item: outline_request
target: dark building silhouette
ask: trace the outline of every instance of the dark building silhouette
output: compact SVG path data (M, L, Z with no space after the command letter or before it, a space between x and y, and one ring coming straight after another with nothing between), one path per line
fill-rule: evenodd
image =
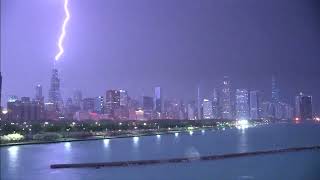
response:
M49 92L49 103L53 103L58 111L60 111L62 108L63 104L61 95L60 90L60 81L57 69L53 69L52 72L50 87Z
M22 97L21 100L9 100L7 104L8 112L8 120L18 122L36 122L41 120L42 116L41 105L36 101L31 101L29 97Z
M313 116L312 101L312 96L305 95L302 93L301 93L297 96L296 97L296 103L295 107L296 117L301 119L302 120L312 120Z

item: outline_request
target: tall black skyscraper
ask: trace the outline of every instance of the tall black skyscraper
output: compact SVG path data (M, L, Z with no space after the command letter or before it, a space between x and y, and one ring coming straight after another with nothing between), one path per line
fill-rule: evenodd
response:
M56 106L57 110L61 110L60 108L62 107L63 103L60 91L60 80L58 75L58 71L57 69L53 69L52 73L50 86L49 93L49 102L54 104Z

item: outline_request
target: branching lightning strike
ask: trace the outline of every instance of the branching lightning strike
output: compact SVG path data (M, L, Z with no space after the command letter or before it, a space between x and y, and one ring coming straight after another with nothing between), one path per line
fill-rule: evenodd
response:
M58 41L58 44L59 52L56 54L55 59L57 62L63 54L64 52L63 43L66 33L66 27L70 18L70 15L68 7L69 0L64 0L64 5L65 17L62 27L62 31Z

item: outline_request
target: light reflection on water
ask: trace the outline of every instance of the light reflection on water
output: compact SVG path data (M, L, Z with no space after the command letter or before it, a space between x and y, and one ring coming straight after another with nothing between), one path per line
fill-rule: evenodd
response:
M247 152L248 150L247 137L248 139L247 134L247 129L242 129L238 130L242 132L239 133L239 139L238 143L239 142L238 144L239 152Z
M202 135L205 135L205 130L201 130Z
M105 139L103 140L104 146L107 150L108 148L109 150L110 139Z
M8 150L7 148L8 152L10 165L14 167L17 166L19 154L18 155L19 151L19 148L21 147L17 146L11 146L13 147L9 147Z
M179 136L179 133L176 133L174 134L176 138Z
M139 137L135 136L137 137L134 137L132 138L134 147L133 145L134 148L135 146L135 148L139 146Z
M64 145L66 151L69 152L70 152L72 147L71 148L71 143L69 142L65 142Z
M189 131L190 136L194 135L193 134L193 131Z

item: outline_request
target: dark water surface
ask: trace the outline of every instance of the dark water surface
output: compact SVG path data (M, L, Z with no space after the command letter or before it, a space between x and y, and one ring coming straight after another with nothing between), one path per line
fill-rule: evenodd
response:
M179 164L170 164L147 166L115 168L87 169L50 169L50 164L73 163L100 162L115 161L186 157L242 152L304 146L320 145L320 124L274 124L241 130L237 129L228 129L224 131L210 131L179 134L106 140L90 141L36 145L13 146L0 148L1 152L1 180L12 179L38 180L43 179L85 179L138 180L150 179L154 180L171 179L193 180L198 179L204 180L209 179L263 179L320 180L320 151L310 151L230 159L214 161L185 163Z

